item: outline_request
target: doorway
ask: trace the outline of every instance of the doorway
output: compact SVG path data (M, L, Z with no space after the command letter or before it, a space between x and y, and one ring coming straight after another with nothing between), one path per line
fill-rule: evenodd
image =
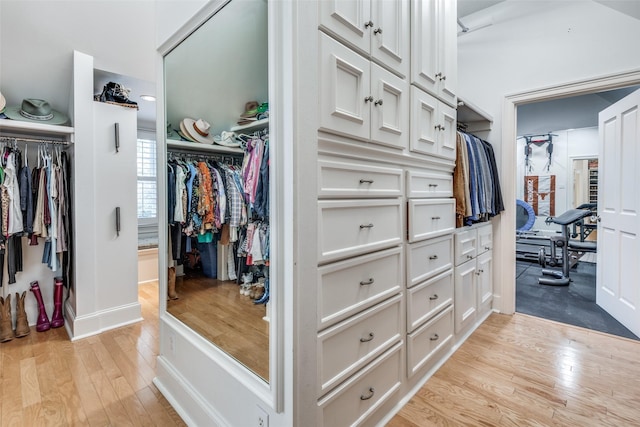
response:
M514 141L519 134L516 119L521 113L520 107L531 104L549 101L568 99L572 97L597 93L603 93L613 90L640 84L640 71L615 75L585 81L581 81L545 89L522 93L507 97L505 103L503 122L503 141ZM517 264L516 255L516 206L513 202L513 206L509 205L501 219L500 248L501 253L498 258L501 265L497 267L496 288L500 295L497 308L506 313L512 313L516 311L516 268ZM502 159L505 184L503 190L506 200L515 200L517 196L517 189L520 184L517 180L517 145L503 143L502 150ZM547 132L552 129L547 128Z

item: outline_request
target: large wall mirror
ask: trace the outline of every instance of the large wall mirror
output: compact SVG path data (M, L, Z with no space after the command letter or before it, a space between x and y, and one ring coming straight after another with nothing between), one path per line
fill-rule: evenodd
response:
M164 56L167 178L168 288L167 312L201 335L265 381L269 383L270 334L269 271L269 131L267 29L267 0L232 0Z

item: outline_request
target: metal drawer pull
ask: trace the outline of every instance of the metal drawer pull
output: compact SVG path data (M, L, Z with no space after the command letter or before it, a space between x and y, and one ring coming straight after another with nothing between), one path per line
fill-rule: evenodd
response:
M374 98L372 96L368 96L364 98L365 103L374 101Z
M442 218L440 216L436 216L431 218L433 219L431 220L438 220Z
M360 281L360 285L363 286L365 286L370 285L374 283L374 279L372 278L370 278L366 281Z
M360 342L365 343L363 342L368 342L374 339L374 333L372 332L370 332L367 338L360 338Z
M120 140L119 123L115 123L114 125L115 133L115 150L117 154L119 152L120 144Z
M378 28L374 30L373 33L376 34L382 34L382 29L380 28Z
M372 184L375 182L372 180L360 179L359 182L361 184L367 183L368 184Z
M362 395L360 397L361 400L367 400L371 399L374 395L375 393L375 389L372 387L370 387L368 391L369 393L369 395L368 396Z
M432 187L438 187L438 184L429 184L428 186L431 188Z
M120 207L116 207L115 213L116 215L116 235L119 236L121 229L121 222Z
M437 260L438 258L438 256L436 255L431 255L433 256L429 256L429 260Z
M383 105L383 101L384 100L380 99L374 102L375 107L376 106L381 105Z
M375 226L371 223L367 224L362 224L360 225L360 229L368 228L372 228Z
M433 334L435 335L430 338L431 341L435 341L439 339L439 335L437 334Z
M436 294L432 295L434 296L429 297L430 300L436 300L440 297Z

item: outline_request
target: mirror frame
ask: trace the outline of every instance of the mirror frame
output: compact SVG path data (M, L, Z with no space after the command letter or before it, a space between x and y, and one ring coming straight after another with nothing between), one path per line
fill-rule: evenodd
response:
M285 404L285 372L293 370L293 311L284 307L292 307L293 249L293 137L293 95L292 91L293 59L292 33L293 7L289 2L262 0L267 2L268 24L268 89L270 108L270 139L279 143L270 145L270 196L270 223L271 231L270 240L272 259L270 263L270 289L269 360L270 376L268 383L222 350L166 311L167 277L167 257L163 254L158 258L160 299L159 310L159 320L189 340L192 344L210 356L213 361L235 377L242 384L277 412L283 412ZM233 0L210 0L157 49L157 144L158 189L158 208L159 248L164 252L169 245L165 226L167 222L166 203L166 177L165 168L167 160L166 140L165 81L164 57ZM287 331L284 327L285 323L292 325ZM168 339L162 333L160 339Z

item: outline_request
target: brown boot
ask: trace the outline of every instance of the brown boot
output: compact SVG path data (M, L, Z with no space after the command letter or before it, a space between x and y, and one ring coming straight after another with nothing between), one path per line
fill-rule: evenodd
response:
M4 342L12 340L14 337L14 332L12 326L10 295L6 300L2 297L0 297L0 342Z
M168 272L168 298L173 300L178 299L178 296L176 292L176 272L175 267L169 267Z
M16 293L16 322L15 337L20 338L29 335L30 329L25 308L26 290L22 294Z

